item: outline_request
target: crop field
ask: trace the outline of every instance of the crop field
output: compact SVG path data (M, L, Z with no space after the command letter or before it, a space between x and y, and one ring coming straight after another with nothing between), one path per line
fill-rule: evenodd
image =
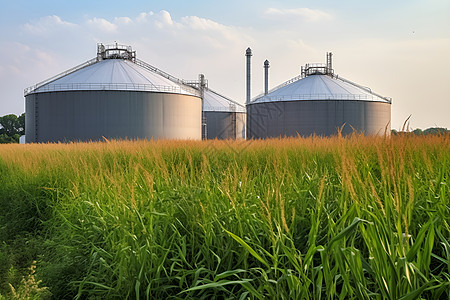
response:
M354 135L349 137L322 138L318 137L243 141L109 141L98 143L0 145L0 299L20 298L55 299L310 299L449 299L450 281L450 135L416 137L403 135L387 138Z

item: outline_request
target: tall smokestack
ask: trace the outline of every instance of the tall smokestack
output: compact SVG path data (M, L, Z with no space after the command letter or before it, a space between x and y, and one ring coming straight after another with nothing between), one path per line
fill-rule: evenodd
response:
M251 97L251 60L252 52L250 48L251 47L247 48L246 53L247 62L246 63L247 69L246 71L247 75L246 94L246 104L250 103Z
M270 66L269 65L269 61L267 60L265 60L264 65L264 94L267 95L268 93L268 78L269 74L268 70Z

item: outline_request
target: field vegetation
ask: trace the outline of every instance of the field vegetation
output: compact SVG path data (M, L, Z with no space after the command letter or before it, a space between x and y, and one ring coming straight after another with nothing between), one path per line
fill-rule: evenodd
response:
M450 287L450 226L449 222L450 134L438 136L397 136L390 138L354 136L329 138L312 137L248 141L111 141L96 143L10 145L0 145L0 298L61 299L127 299L267 299L448 299Z

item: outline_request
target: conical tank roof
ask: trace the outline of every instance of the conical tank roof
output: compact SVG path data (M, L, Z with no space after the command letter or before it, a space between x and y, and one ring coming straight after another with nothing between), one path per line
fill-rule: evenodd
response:
M138 91L144 91L168 93L173 93L193 95L191 89L170 80L137 64L130 60L122 59L105 59L92 64L60 77L35 89L33 93L60 91L87 90L115 90Z
M213 112L245 112L245 107L241 104L226 97L208 88L204 88L204 100L203 105L204 111Z
M369 89L355 84L347 80L342 79L337 76L322 75L312 75L296 80L288 84L284 84L265 95L258 97L250 103L258 103L276 101L291 101L314 100L353 100L372 101L389 102L389 99L378 95L374 93Z
M185 84L185 82L136 58L136 52L132 50L131 46L120 45L116 44L112 45L97 44L97 57L90 60L64 72L28 88L24 92L25 96L29 94L36 93L64 91L77 91L86 90L93 91L97 90L138 91L182 94L200 96L197 90Z

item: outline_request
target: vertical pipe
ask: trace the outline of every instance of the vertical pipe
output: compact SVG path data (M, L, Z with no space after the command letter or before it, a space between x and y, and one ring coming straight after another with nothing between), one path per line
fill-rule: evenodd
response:
M268 81L269 71L268 73L269 65L269 61L267 60L265 60L264 64L264 68L265 72L263 73L265 74L264 77L264 94L267 95L268 93Z
M202 109L201 118L202 138L203 140L207 139L207 124L205 116L204 107L204 92L206 85L205 77L203 74L199 74L199 79L200 87L199 85L200 90L201 102Z
M327 64L326 68L327 66L326 74L328 74L328 75L333 73L332 64L332 52L327 52Z
M334 69L332 67L332 52L329 52L329 66L330 70Z
M251 61L252 51L249 46L246 51L246 64L247 68L246 73L247 73L246 92L246 104L249 104L251 99Z

